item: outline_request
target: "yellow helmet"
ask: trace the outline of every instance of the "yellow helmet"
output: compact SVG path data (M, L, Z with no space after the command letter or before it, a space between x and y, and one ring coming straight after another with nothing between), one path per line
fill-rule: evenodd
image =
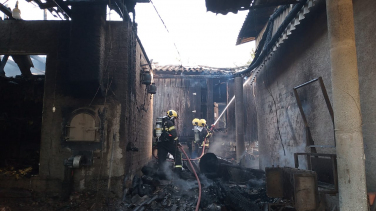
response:
M199 119L198 118L194 118L192 121L192 123L194 126L198 125L199 121Z
M167 111L167 116L171 118L174 117L174 118L178 118L178 115L176 111L174 110L171 110Z
M199 126L203 127L206 126L206 120L204 119L200 119L198 123L198 127Z

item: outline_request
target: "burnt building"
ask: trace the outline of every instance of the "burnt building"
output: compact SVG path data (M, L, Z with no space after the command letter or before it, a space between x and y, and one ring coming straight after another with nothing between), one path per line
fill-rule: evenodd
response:
M29 188L37 191L60 192L75 190L96 190L111 191L121 196L123 192L126 174L130 179L146 163L151 159L152 124L153 110L152 94L147 91L148 84L143 82L141 76L147 72L151 72L151 65L140 41L137 36L137 24L129 17L128 12L134 13L134 6L138 1L115 1L108 6L116 11L124 20L117 22L106 21L106 8L109 2L51 1L44 2L34 1L43 9L47 9L66 18L66 21L32 21L14 20L6 7L1 4L1 11L9 16L8 20L0 21L0 54L2 58L0 72L1 102L0 123L1 130L0 169L11 170L17 174L17 179L2 178L0 182L2 188L12 187ZM18 66L22 74L15 77L8 77L3 66L8 62ZM34 65L37 69L36 60L45 58L45 75L34 75L30 70Z
M261 169L277 166L297 167L317 171L318 182L330 182L337 193L339 204L327 209L356 210L367 210L367 193L375 191L374 176L374 139L372 134L374 122L374 87L373 78L374 55L372 50L376 43L372 38L374 34L374 22L371 14L375 12L375 1L363 0L350 1L344 0L335 1L327 0L306 0L297 2L280 0L272 1L256 1L247 1L249 12L237 39L237 45L254 40L257 47L254 59L248 69L235 75L252 77L245 88L245 106L248 111L255 111L257 123L248 128L256 132L259 148ZM208 11L219 13L235 12L244 9L242 1L224 1L213 5L213 1L206 0Z

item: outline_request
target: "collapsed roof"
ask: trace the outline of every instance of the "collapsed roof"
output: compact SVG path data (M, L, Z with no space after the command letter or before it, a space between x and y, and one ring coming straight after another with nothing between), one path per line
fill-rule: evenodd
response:
M71 17L71 10L70 6L76 5L80 5L99 4L108 5L110 9L114 10L118 13L120 17L124 18L128 18L128 13L131 12L134 14L135 10L134 10L136 3L147 3L151 0L114 0L110 1L104 0L44 0L46 1L38 0L25 0L29 2L34 2L38 5L40 9L46 9L54 15L59 17L63 19L69 20ZM0 2L0 10L11 19L13 19L11 10L2 4Z

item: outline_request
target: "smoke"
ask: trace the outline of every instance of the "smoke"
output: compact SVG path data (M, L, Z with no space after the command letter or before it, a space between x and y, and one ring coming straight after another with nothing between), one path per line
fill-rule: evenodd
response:
M216 138L215 142L210 142L210 144L208 152L209 152L213 153L217 155L221 154L222 153L218 153L222 151L224 146L225 146L225 141Z
M264 187L266 186L266 182L265 179L250 179L247 183L248 188L252 189L257 188Z
M181 190L186 192L192 189L197 188L198 188L198 182L195 180L185 180L181 179L179 175L175 172L171 170L172 168L172 166L170 162L165 162L163 166L162 167L163 172L168 180L171 181L172 184L176 186ZM205 177L202 181L200 178L200 181L201 183L206 182L204 183L209 184L208 180Z

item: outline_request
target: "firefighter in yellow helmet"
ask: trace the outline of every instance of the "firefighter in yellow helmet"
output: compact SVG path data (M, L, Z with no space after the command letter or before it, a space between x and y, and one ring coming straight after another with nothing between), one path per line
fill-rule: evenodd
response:
M193 144L195 145L195 153L192 153L192 141L190 142L188 146L190 151L191 156L192 158L196 157L198 146L199 139L199 135L198 126L199 120L198 118L194 118L192 121L194 136Z
M209 147L209 139L211 135L211 134L208 130L206 126L206 120L204 119L200 119L198 123L198 127L197 128L199 132L199 142L197 143L198 145L198 156L201 156L203 151L204 142L205 140L205 149L207 150Z
M198 118L194 118L192 121L192 125L194 126L198 126L199 120Z
M182 171L182 165L181 154L178 148L178 144L179 144L178 138L177 131L175 127L175 121L178 117L178 113L174 110L170 110L168 111L167 112L167 116L163 117L162 122L162 134L157 143L158 155L158 163L161 170L162 166L166 161L167 154L169 153L174 156L175 164L175 169L178 173Z

